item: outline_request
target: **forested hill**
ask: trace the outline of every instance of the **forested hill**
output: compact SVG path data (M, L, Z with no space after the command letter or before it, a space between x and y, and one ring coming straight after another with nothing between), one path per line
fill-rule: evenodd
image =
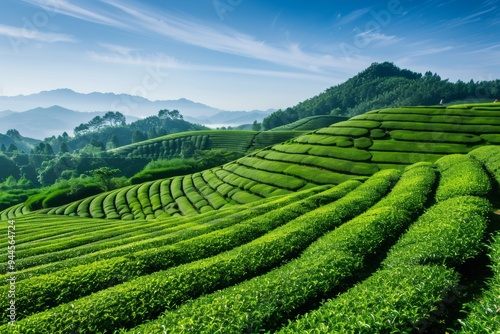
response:
M442 79L438 74L434 74L429 71L424 74L413 72L407 69L401 69L388 61L383 63L374 63L368 68L341 84L328 88L325 92L284 110L278 110L264 119L263 124L264 129L269 129L288 124L303 118L316 115L325 115L330 114L350 117L361 114L367 111L387 107L395 107L413 105L434 105L439 103L442 98L445 102L470 98L477 99L477 102L490 102L500 97L500 80L475 82L471 80L467 83L459 80L455 83L450 82L446 79Z

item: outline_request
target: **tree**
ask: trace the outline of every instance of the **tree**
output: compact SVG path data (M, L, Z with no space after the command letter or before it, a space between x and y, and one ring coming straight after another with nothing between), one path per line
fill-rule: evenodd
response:
M12 153L19 150L18 149L12 142L8 147L6 151L8 153Z
M104 122L105 120L100 116L97 116L88 122L89 129L92 131L94 131L99 130L102 126L103 128Z
M35 185L37 185L38 187L39 184L37 176L38 176L35 166L31 165L33 164L27 164L29 165L21 166L20 168L20 172L23 178L27 179L28 180Z
M178 110L174 110L170 112L170 117L175 120L176 119L183 119L183 117Z
M75 126L74 132L75 136L77 136L81 134L85 133L89 131L89 125L83 123L76 127Z
M112 111L108 111L103 117L102 119L103 123L107 123L109 127L110 126L117 126L124 125L126 122L126 117L118 111L114 112Z
M42 162L42 168L38 175L37 179L40 184L44 186L49 186L55 183L60 174L55 171L52 164L48 164L46 160L43 164Z
M162 119L166 119L169 118L169 110L167 109L161 109L163 110L159 110L158 114L158 118Z
M146 140L145 136L144 135L141 131L137 130L134 130L133 134L132 132L132 136L131 140L133 144L134 143L140 142Z
M147 139L152 139L157 137L157 133L156 128L151 128L147 133Z
M6 152L7 149L4 143L1 143L0 147L0 151L2 152Z
M103 188L104 191L111 190L112 186L112 178L116 176L121 171L118 169L114 169L107 167L102 167L91 171L92 176L98 181Z
M255 131L260 131L261 129L261 124L256 121L258 120L255 120L252 125L252 130Z
M29 156L23 152L19 152L18 150L11 158L11 159L16 165L20 167L21 166L28 165L29 163Z
M0 182L4 181L6 179L10 176L14 176L12 177L17 178L19 177L19 169L13 161L6 156L2 154L0 154Z
M161 119L169 119L176 120L183 119L183 117L178 110L173 110L171 111L167 109L163 109L158 112L158 117Z
M113 149L119 147L119 141L118 137L114 134L113 134L109 141L108 141L106 145L106 149Z
M192 157L195 151L195 145L192 140L187 140L183 142L181 146L181 152L180 154L182 158L188 158Z
M337 116L341 114L341 109L337 107L338 108L336 108L332 110L331 109L330 115L332 115Z
M69 153L69 149L66 143L64 141L59 147L59 154Z
M46 143L44 147L43 154L46 155L51 156L55 155L55 154L50 144L48 143Z
M22 140L22 137L18 131L19 130L13 129L9 129L6 133L6 135L13 139L18 141Z
M92 138L89 144L90 145L95 147L98 148L103 151L105 150L105 146L103 142L100 141L98 137L94 137L96 138Z

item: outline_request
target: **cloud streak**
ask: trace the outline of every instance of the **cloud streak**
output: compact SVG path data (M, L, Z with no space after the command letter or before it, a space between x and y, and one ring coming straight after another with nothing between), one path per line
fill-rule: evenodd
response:
M97 52L93 51L86 54L95 61L117 64L122 64L135 66L148 67L176 70L201 71L210 72L244 74L257 76L283 78L311 80L319 82L329 83L333 82L331 77L318 74L313 74L305 72L275 71L223 66L217 66L193 64L182 62L175 58L159 53L148 56L143 56L136 53L110 52Z
M16 27L4 25L0 24L0 35L6 36L11 38L20 39L26 39L33 40L41 42L53 43L58 42L75 42L75 39L71 36L66 34L54 33L41 32L36 30Z
M78 19L100 24L111 26L124 28L126 26L119 20L109 17L109 15L101 14L97 13L95 9L94 10L85 8L72 3L70 3L65 0L22 0L25 2L34 6L39 7L48 12L52 12L59 14L70 16Z
M115 7L132 17L135 24L150 32L191 45L215 51L261 60L297 68L304 70L317 71L321 68L326 69L336 69L345 65L330 55L319 55L304 52L301 48L296 45L292 44L282 48L273 47L248 35L230 29L223 26L213 27L165 14L158 17L155 13L146 10L124 5L112 0L102 0L107 4Z
M339 18L338 20L335 24L335 26L340 26L345 25L354 21L358 19L370 11L370 8L362 8L364 9L359 9L352 12L345 16L340 16L339 14Z
M272 46L261 40L257 40L252 36L233 30L222 25L209 25L197 22L193 20L179 17L164 12L159 13L140 5L133 5L125 1L99 0L114 10L112 14L107 13L104 9L99 7L99 13L62 0L23 0L29 3L45 9L84 20L100 24L109 25L119 29L131 30L140 34L154 34L190 45L210 50L249 58L312 72L329 71L344 71L349 68L357 69L363 66L354 61L347 62L343 57L337 57L327 54L317 54L305 51L297 44L288 44L281 47ZM350 17L361 14L359 13L352 13ZM120 13L116 13L117 8Z
M462 18L457 18L448 23L444 24L449 28L453 28L467 24L479 21L481 20L481 15L491 12L497 9L495 8L497 7L494 7L478 12Z

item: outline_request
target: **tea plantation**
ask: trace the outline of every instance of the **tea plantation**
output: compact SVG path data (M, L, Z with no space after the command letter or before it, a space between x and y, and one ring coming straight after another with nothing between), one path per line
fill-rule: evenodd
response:
M225 149L231 151L240 152L244 154L255 150L262 149L273 144L286 141L301 134L305 130L299 130L292 132L287 129L283 131L263 132L240 130L215 130L184 132L160 137L124 146L110 151L112 153L122 156L156 159L162 158L167 159L171 158L175 155L181 154L183 144L191 141L195 149L203 150L216 149Z
M231 163L199 173L143 183L91 197L63 206L30 213L22 204L0 212L2 228L15 225L15 253L11 239L0 240L2 278L0 288L2 311L0 333L447 333L500 333L500 144L500 108L493 104L441 107L413 107L376 110L254 152ZM15 261L15 297L9 279ZM15 305L15 325L9 324L10 305Z

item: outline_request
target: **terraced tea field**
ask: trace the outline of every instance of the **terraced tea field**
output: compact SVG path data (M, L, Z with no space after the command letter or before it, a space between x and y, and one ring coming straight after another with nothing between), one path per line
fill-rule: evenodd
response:
M335 123L348 120L348 117L341 116L325 115L318 115L304 118L286 125L281 126L271 129L272 132L279 131L312 131L321 128L327 127Z
M248 131L215 131L216 136L207 137L211 132L197 132L176 135L178 139L160 140L145 142L120 149L123 154L128 150L139 151L174 141L193 140L203 146L210 140L219 147L247 146L249 142L261 147L278 140L283 142L250 154L234 162L195 174L144 183L92 197L60 207L51 209L49 213L84 217L122 219L150 219L160 217L193 215L241 204L247 204L268 197L287 194L321 185L336 185L348 180L364 180L378 171L390 168L400 169L414 163L424 161L433 162L446 154L455 153L464 154L477 147L490 144L500 144L500 107L494 110L491 103L478 106L472 105L453 106L448 108L424 107L393 108L373 111L291 139L290 132L265 132L259 133ZM22 204L6 212L3 216L14 217L27 211ZM242 133L235 137L232 133Z
M160 137L121 147L109 151L118 155L123 156L157 159L161 158L168 159L181 153L183 143L189 141L193 143L195 148L200 150L219 149L225 149L231 151L240 152L244 154L270 146L274 144L286 141L301 134L302 131L285 131L263 132L239 130L211 130L207 131L196 131L179 133Z
M497 144L500 110L479 110L470 105L457 108L406 108L377 110L253 153L234 162L204 172L131 186L56 208L29 213L21 204L0 213L2 227L15 226L15 253L7 251L12 239L0 240L2 275L1 300L3 312L0 333L390 333L432 332L437 333L495 333L500 331L500 148ZM9 255L15 263L16 274L14 298L9 277ZM8 324L11 301L15 301L15 326Z

